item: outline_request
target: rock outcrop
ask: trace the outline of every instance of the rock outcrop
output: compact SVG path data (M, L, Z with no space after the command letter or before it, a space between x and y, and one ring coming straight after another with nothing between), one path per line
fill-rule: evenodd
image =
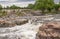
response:
M12 27L16 25L16 24L13 23L9 21L1 20L0 21L0 27Z
M21 25L29 22L28 21L27 19L18 19L20 20L15 20L15 24L17 25Z
M28 21L27 19L16 19L14 20L0 20L0 28L3 27L13 27L17 25L21 25L29 22Z
M43 24L39 29L38 33L36 35L36 39L60 39L60 22L50 22Z

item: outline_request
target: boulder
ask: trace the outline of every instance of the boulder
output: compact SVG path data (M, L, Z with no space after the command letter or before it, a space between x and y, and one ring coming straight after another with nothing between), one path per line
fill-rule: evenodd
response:
M0 20L0 27L14 27L16 25L22 25L29 22L28 21L27 19L9 19L3 20L4 19Z
M28 21L27 19L19 19L15 21L16 26L17 25L21 25L29 22Z
M9 21L1 20L0 21L0 27L12 27L16 25L16 24L13 23Z
M49 23L44 23L39 29L38 33L36 35L36 39L60 39L60 22L47 22Z

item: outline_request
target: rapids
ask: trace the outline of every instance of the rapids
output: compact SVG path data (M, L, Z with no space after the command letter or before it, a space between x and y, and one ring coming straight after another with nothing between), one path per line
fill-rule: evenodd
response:
M0 39L35 39L37 31L38 31L38 29L42 24L43 23L38 23L35 25L36 24L31 24L30 21L29 22L23 25L18 25L14 27L2 28L0 28Z

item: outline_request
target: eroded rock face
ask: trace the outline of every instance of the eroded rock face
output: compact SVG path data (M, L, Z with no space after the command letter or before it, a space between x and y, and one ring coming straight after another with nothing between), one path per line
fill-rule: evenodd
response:
M36 39L60 39L60 22L50 22L43 24L39 29L39 30L36 36Z

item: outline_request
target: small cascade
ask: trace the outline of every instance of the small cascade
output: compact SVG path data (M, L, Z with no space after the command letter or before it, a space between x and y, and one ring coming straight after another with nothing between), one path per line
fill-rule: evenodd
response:
M39 23L36 25L35 25L31 23L32 21L33 20L29 20L29 22L25 24L21 25L18 25L14 27L2 28L0 28L0 39L35 39L37 31L38 31L38 28L43 24Z

